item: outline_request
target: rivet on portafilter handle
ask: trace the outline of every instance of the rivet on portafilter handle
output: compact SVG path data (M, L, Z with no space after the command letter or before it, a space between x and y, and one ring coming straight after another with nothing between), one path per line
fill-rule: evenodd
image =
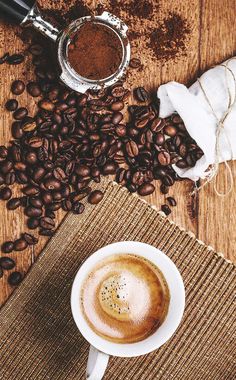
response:
M20 24L22 26L32 26L42 33L44 35L54 41L56 41L59 33L58 29L42 18L40 11L37 5L35 0L0 0L0 14L7 18L9 21Z

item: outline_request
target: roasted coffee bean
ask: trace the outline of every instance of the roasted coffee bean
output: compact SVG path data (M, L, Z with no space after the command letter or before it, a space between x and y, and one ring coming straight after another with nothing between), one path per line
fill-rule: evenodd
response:
M41 137L35 137L37 136L29 138L27 142L28 146L31 146L29 147L33 148L37 149L41 147L43 143L43 141Z
M116 173L116 182L117 182L122 185L125 185L127 181L126 176L125 178L126 170L123 168L119 168Z
M149 183L146 183L142 185L138 188L138 194L142 196L146 196L152 194L154 192L155 188L153 184Z
M113 162L105 162L107 163L103 166L103 170L102 171L104 175L109 175L117 173L116 172L117 166L118 165Z
M3 276L3 270L0 266L0 278L4 277ZM1 63L1 62L0 61L0 63Z
M159 118L155 118L152 122L150 127L153 132L158 132L162 131L162 128L163 130L165 124L163 120L164 119Z
M63 197L60 191L56 191L52 193L53 197L53 201L58 202L56 201L61 201Z
M37 82L29 82L27 85L27 92L33 97L37 97L41 95L41 89Z
M24 60L24 56L21 54L14 54L7 57L7 63L11 65L17 65L23 62Z
M53 201L53 197L51 193L49 192L45 192L47 191L43 192L42 196L42 200L45 205L48 205L52 203Z
M70 194L71 190L70 186L68 185L62 185L61 190L60 188L60 192L63 198L68 198Z
M17 172L16 175L16 179L19 184L27 184L28 182L28 177L25 173L21 172Z
M40 217L42 214L42 209L30 206L27 206L25 209L25 214L29 217Z
M27 225L29 229L36 229L39 225L39 219L32 217L30 217L27 222Z
M77 175L82 177L86 177L90 175L90 168L88 166L84 165L79 165L81 166L76 167L75 171Z
M54 103L53 103L49 100L40 100L38 104L39 108L41 108L43 110L51 112L53 111L55 107Z
M41 229L39 231L39 235L44 236L50 237L53 236L54 232L53 230Z
M62 205L62 209L65 211L71 211L72 209L72 203L69 199L65 199L64 201L63 199Z
M25 85L23 81L20 80L16 80L12 83L11 88L11 92L16 95L20 95L24 92L25 88Z
M185 159L188 166L190 167L194 167L196 163L196 159L194 155L194 154L191 153L187 155Z
M171 119L174 124L178 124L182 123L182 120L180 116L176 114L173 114Z
M12 133L13 138L17 139L21 139L23 137L24 133L22 129L22 124L20 123L22 122L16 121L12 123L11 133Z
M1 173L6 174L10 172L13 168L13 163L9 160L3 160L5 161L0 161L0 172L3 172Z
M72 209L73 213L78 214L82 214L84 212L85 208L85 206L80 202L75 202L72 207Z
M177 132L177 130L175 126L171 125L166 125L163 130L165 132L163 133L171 137L175 137Z
M2 146L4 145L0 146L0 157L1 159L5 159L7 157L8 153L8 149L4 146Z
M55 202L53 203L48 206L47 205L48 210L52 211L56 211L60 209L61 207L61 202Z
M136 58L132 58L130 61L129 65L131 68L135 68L136 69L141 67L141 63L140 59Z
M92 167L91 170L91 176L94 177L98 177L101 173L100 169L97 167Z
M6 241L6 242L2 244L1 249L2 252L5 253L10 253L12 252L14 248L14 244L13 241Z
M20 198L13 198L11 199L7 202L7 206L8 210L14 210L21 206L21 202Z
M27 233L23 233L22 236L22 238L26 241L28 245L36 245L38 243L38 239L34 236L31 234Z
M10 149L10 155L13 161L16 162L21 162L22 160L21 149L18 144L14 144Z
M146 102L149 98L149 96L146 90L142 87L139 87L134 90L134 97L135 97L137 101L142 102Z
M33 178L35 182L39 182L45 175L46 174L46 170L42 167L39 167L35 169L33 173Z
M48 217L43 217L41 218L40 219L40 225L43 229L47 229L50 230L54 228L55 227L55 223L54 220Z
M122 101L117 101L113 103L112 103L111 107L110 107L112 111L121 111L124 107L124 102Z
M176 206L177 204L176 200L172 197L167 197L167 201L169 202L170 206Z
M167 186L162 183L160 189L161 193L164 194L168 194L169 190L169 186Z
M10 199L12 195L12 192L10 188L8 187L4 187L0 189L0 198L1 200L5 200L5 201Z
M25 163L21 162L16 162L14 165L14 169L21 172L27 171L26 170L27 167Z
M153 170L154 178L156 179L160 179L166 175L166 169L162 167L158 166L159 167L155 167Z
M145 181L145 177L144 173L139 170L135 172L132 175L132 182L134 185L141 186Z
M28 152L25 157L25 161L29 164L32 165L36 164L38 160L37 155L35 152Z
M138 119L135 121L135 127L139 129L141 129L145 127L148 123L149 122L149 118L147 116L146 118Z
M19 285L23 278L23 277L21 273L16 271L16 272L11 273L9 277L8 278L8 282L11 286L15 286Z
M15 99L9 99L5 104L5 108L9 111L13 112L13 111L17 110L18 106L18 101Z
M162 146L164 144L165 140L165 139L164 135L160 132L159 132L155 134L154 139L155 144Z
M98 204L103 198L104 194L99 190L94 190L96 191L93 191L89 194L88 201L90 204Z
M34 196L39 194L39 188L35 186L27 185L29 186L24 187L22 190L23 194L27 195L28 196Z
M20 107L22 108L18 108L13 114L13 117L17 120L23 120L28 114L28 110L24 107Z
M10 172L6 174L5 179L5 183L7 186L12 185L14 184L16 180L16 176L14 172Z
M17 251L21 251L25 250L28 246L28 245L27 241L22 238L18 239L14 242L14 250Z
M34 207L39 208L41 209L43 206L43 202L41 198L39 197L30 197L29 200L30 205Z
M112 87L111 91L111 95L116 98L120 98L124 96L125 92L125 89L121 86L117 86L117 85L113 87Z
M12 259L8 257L2 256L4 257L0 257L0 267L5 270L10 270L14 268L15 266L15 261Z
M161 210L168 216L171 212L171 210L167 204L165 204L161 206Z
M117 136L122 137L126 136L126 126L123 124L119 124L115 127L115 131L117 135Z
M115 112L113 115L112 120L111 118L111 122L115 125L119 124L123 118L123 114L120 112Z
M137 145L134 140L129 140L126 144L126 151L129 157L134 157L138 156L139 152L139 149Z
M61 182L55 178L50 178L48 179L44 182L44 184L46 189L51 190L60 190L61 186Z
M187 147L186 145L182 143L181 145L180 143L179 150L178 148L180 156L184 158L186 156L187 152Z
M168 166L170 163L170 154L166 151L162 151L159 153L158 154L157 158L161 166Z
M166 186L172 186L174 184L174 180L172 176L168 174L167 174L163 177L162 178L162 183Z
M177 160L176 165L177 167L183 169L188 167L187 162L184 160L182 159L178 161Z

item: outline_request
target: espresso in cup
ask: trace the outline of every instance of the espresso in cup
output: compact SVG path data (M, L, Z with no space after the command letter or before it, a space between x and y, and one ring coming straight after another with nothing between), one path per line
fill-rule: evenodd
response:
M110 256L96 264L84 281L81 292L81 305L82 311L87 322L93 331L104 339L116 343L131 343L143 340L155 332L164 321L167 314L170 300L170 296L167 283L161 271L150 261L140 256L132 254L118 254Z

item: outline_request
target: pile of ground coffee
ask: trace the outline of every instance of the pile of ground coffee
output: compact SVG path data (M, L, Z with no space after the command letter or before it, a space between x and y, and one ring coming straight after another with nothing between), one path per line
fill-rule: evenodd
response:
M122 61L122 46L118 36L109 28L107 26L92 22L87 22L77 31L68 47L68 58L71 65L77 73L86 78L93 80L100 80L109 77L117 71Z
M190 29L186 21L180 15L173 13L168 16L158 27L151 32L150 36L150 40L148 45L151 49L157 58L165 59L169 59L177 56L181 51L181 53L185 52L186 48L185 41L186 43L186 36L190 33Z
M138 1L132 0L108 0L98 4L94 8L90 2L83 0L76 0L68 10L68 4L62 3L60 12L59 10L45 9L47 15L53 18L63 26L67 25L77 18L87 15L100 14L104 11L108 11L124 20L129 28L128 35L131 42L132 51L135 55L139 52L145 53L148 58L147 61L160 60L162 63L170 59L174 59L185 54L187 50L188 41L188 37L191 31L191 28L186 19L176 12L173 12L163 18L161 14L161 5L159 1L143 0Z

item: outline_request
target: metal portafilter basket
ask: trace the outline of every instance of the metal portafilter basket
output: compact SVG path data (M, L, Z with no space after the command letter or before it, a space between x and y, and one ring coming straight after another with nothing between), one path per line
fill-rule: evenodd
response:
M79 18L68 25L64 30L60 30L55 27L49 22L44 19L39 8L35 2L35 0L0 0L0 16L5 15L11 20L24 27L32 26L42 34L52 40L56 45L58 62L60 69L60 78L62 82L73 90L84 93L88 89L98 90L105 87L111 86L123 76L129 64L130 56L130 45L127 36L128 27L124 23L124 22L115 16L107 12L103 12L101 15L95 16L87 16ZM96 80L85 78L78 74L71 66L68 59L68 48L71 42L71 37L88 21L98 24L101 24L114 32L119 39L122 49L122 58L118 70L107 78Z

